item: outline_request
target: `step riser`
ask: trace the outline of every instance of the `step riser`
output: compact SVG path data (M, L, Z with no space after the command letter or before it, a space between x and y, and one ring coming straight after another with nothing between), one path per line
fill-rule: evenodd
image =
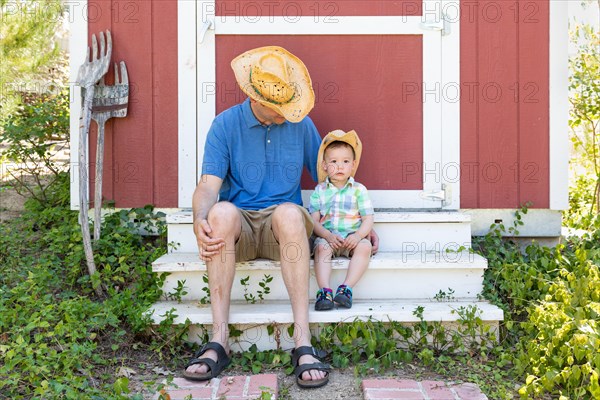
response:
M375 229L380 238L380 251L400 251L409 252L437 250L442 251L449 249L456 249L462 246L469 248L471 243L471 234L470 223L444 222L437 223L399 222L375 223ZM197 245L193 230L192 224L168 224L168 237L169 243L179 243L171 252L198 252Z
M476 298L482 291L482 278L484 270L482 268L438 269L426 269L392 270L380 269L368 270L354 289L354 297L362 299L400 299L433 298L441 291L450 294L450 289L454 291L451 295L457 298ZM270 293L263 298L270 300L286 300L288 297L280 270L253 270L237 271L232 290L232 300L244 300L244 287L239 280L249 277L247 292L257 297L258 290L262 290L259 285L266 273L274 278L268 285ZM206 292L201 289L208 285L203 281L204 271L173 272L166 278L163 288L163 293L173 293L179 281L184 281L188 294L182 297L182 300L198 300L206 298ZM333 289L343 282L346 273L346 269L338 270L332 270L331 284ZM318 289L314 271L311 270L309 296L312 298Z
M288 329L292 324L283 324L271 325L275 333L269 336L267 324L261 325L232 325L237 329L242 331L240 337L229 340L230 349L234 352L248 351L252 345L256 345L258 351L273 350L279 349L290 350L295 347L293 339L289 336ZM210 338L210 326L205 327L194 325L189 328L188 341L200 344L204 343L203 337L207 331ZM313 337L318 337L324 328L324 324L310 324L311 333ZM499 327L498 321L487 321L483 324L489 326L489 333L497 332ZM442 325L449 331L456 330L457 324L454 322L442 322ZM402 339L399 339L399 344L402 348ZM428 338L430 342L432 338ZM405 324L409 326L412 324Z

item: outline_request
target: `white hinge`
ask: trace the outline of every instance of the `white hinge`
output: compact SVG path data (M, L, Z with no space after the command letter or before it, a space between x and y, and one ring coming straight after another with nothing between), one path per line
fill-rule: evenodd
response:
M420 194L420 198L427 200L438 201L442 201L442 206L446 206L451 204L451 185L442 184L441 190L427 191L426 193L425 191Z
M209 29L215 29L214 26L214 20L215 22L214 16L205 16L205 21L200 29L199 34L198 32L199 42L200 44L203 43L206 34Z
M420 24L421 29L428 30L437 31L441 31L442 36L446 36L451 33L451 29L450 24L447 17L444 12L441 12L441 16L432 21L433 20L429 20L425 21Z

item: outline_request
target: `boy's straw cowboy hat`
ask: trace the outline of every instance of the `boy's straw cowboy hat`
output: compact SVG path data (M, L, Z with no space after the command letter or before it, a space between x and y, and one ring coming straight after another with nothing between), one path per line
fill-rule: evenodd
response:
M283 48L276 46L268 46L250 50L236 57L231 63L236 79L242 91L253 99L277 112L291 122L300 122L311 110L314 106L314 93L310 77L307 68L301 60Z
M356 132L352 130L345 132L342 130L335 130L328 133L323 139L319 149L317 163L318 179L319 183L323 182L327 176L326 170L322 166L324 159L325 150L329 144L336 141L340 141L349 144L354 150L355 163L350 176L354 177L359 165L362 152L362 144Z

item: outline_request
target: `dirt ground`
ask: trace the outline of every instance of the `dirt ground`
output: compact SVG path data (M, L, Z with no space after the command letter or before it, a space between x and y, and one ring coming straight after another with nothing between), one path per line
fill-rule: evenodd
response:
M8 182L2 181L0 183L0 222L5 221L18 216L23 209L23 206L25 202L25 198L16 193L16 191L12 188Z

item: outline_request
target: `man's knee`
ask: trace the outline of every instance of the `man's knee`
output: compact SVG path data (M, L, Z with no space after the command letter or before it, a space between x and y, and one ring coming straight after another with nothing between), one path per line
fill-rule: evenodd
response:
M298 205L291 203L285 203L277 206L272 216L272 224L277 227L277 229L283 232L292 231L306 231L305 226L304 215Z
M240 228L240 213L236 206L228 202L218 202L209 211L207 219L209 224L214 231L225 233L231 232L232 233L236 233Z

